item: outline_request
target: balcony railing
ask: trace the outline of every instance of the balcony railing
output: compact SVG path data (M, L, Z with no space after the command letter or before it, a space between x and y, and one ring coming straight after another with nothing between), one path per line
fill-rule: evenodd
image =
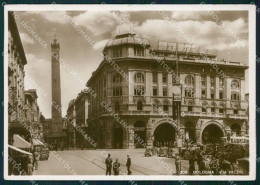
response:
M228 114L227 116L228 118L237 119L248 119L248 116L246 115L232 114Z
M146 115L150 114L151 111L143 111L139 110L141 111L137 110L133 110L135 111L128 111L128 114L135 115Z
M183 116L193 116L208 117L216 117L223 118L224 116L224 114L222 113L212 113L198 112L186 111L182 112L184 113Z

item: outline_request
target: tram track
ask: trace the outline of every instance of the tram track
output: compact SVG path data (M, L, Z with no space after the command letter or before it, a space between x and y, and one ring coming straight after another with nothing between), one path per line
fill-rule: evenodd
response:
M143 167L136 165L132 164L131 167L131 171L135 171L141 174L146 175L166 175L164 174L154 170ZM99 160L95 159L98 161L105 164L104 161L105 159L101 157L97 156L95 156L94 157L102 160ZM124 164L127 162L121 159L122 160L120 161L124 163L121 163L121 166L125 167L127 169L126 165ZM93 159L94 159L93 156L93 155L92 155L88 153L87 155L89 156ZM143 171L141 171L138 169L143 169ZM153 172L154 174L149 173L149 172ZM85 153L81 153L85 155L87 154Z

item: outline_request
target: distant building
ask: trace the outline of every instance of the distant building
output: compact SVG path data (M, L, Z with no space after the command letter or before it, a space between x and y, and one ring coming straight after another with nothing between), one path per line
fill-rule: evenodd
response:
M88 117L88 101L89 95L87 91L88 90L83 90L78 94L77 98L70 101L67 111L67 117L66 115L67 121L67 126L69 141L70 146L79 147L93 147L84 136L86 135L84 134L91 135L87 121Z
M95 92L97 96L90 96L89 103L89 125L93 127L96 133L98 144L100 148L136 148L143 147L147 144L160 145L169 145L177 142L177 134L185 141L193 143L214 143L219 142L221 137L226 136L234 131L238 135L247 135L246 122L248 118L246 114L246 106L244 90L245 88L245 71L248 67L239 62L219 61L215 52L207 50L203 51L189 44L169 43L159 43L157 49L153 49L147 39L139 38L132 34L117 35L115 39L108 41L103 51L104 55L104 59L88 81L87 86ZM180 81L183 87L180 93L181 103L181 113L180 125L172 120L173 84L176 80L176 74ZM177 69L176 60L178 60L179 77L176 73Z
M68 106L66 118L67 122L66 127L67 125L67 138L68 136L67 140L68 140L67 142L70 147L76 147L76 132L75 128L76 124L76 116L75 103L75 99L74 99L70 101Z
M52 133L52 120L50 119L45 119L43 125L43 135L44 139L46 142L47 143L51 143L51 139L50 136Z
M43 127L41 122L40 121L41 115L37 101L37 97L38 98L36 89L30 89L25 91L25 114L25 118L28 123L29 123L30 127L33 132L32 134L32 138L38 140L36 139L43 141Z

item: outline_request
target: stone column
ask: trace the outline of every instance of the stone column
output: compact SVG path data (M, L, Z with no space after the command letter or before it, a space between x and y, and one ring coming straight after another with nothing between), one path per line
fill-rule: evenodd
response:
M201 134L201 129L200 128L196 128L196 143L201 143L202 145L202 141L200 136Z
M128 130L125 128L123 128L123 147L124 149L129 148L129 136L128 138L129 135Z
M133 71L129 71L129 103L132 104L133 104L134 89L134 72Z
M212 98L210 96L211 92L210 81L210 76L207 75L206 78L206 95L207 99L208 99Z
M146 104L150 104L151 100L151 98L150 98L152 94L152 73L150 72L146 72L145 75L145 92L146 100Z
M248 133L246 133L247 129L247 125L246 127L247 121L246 119L242 124L241 129L241 135L244 136Z
M245 101L245 80L243 79L241 79L240 92L241 101Z
M168 74L167 78L168 76L168 82L167 86L168 90L167 88L167 93L168 97L172 97L173 92L172 89L173 89L172 82L172 74Z
M158 73L158 94L157 92L158 96L163 96L162 91L163 80L162 77L162 73Z
M231 93L231 83L232 79L228 78L227 79L225 83L225 89L226 101L227 99L226 103L226 107L229 108L230 108Z
M146 126L146 138L147 146L153 146L153 142L152 137L153 133L152 132L152 121L153 120L149 119Z
M201 97L201 79L200 74L195 74L195 90L194 94L195 98L195 105L199 105L199 101Z
M134 143L134 128L133 124L129 123L129 130L127 130L128 135L128 139L129 145L128 143L128 148L132 149L135 148Z
M216 76L215 83L215 99L219 99L219 78L220 77Z
M112 148L112 135L113 131L112 126L113 124L112 123L108 121L107 124L109 125L106 125L106 142L105 140L106 144L105 148Z

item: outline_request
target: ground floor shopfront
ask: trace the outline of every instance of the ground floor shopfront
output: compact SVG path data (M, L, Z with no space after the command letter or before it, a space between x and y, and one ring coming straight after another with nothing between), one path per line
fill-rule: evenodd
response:
M247 135L247 129L246 120L242 119L218 119L195 117L190 116L182 117L179 124L170 119L161 117L141 116L122 116L120 121L115 121L114 117L106 117L92 122L95 126L96 132L92 134L95 138L99 148L142 148L147 145L154 146L174 146L180 139L183 144L185 143L198 144L216 143L220 142L220 138L223 137L234 134L241 136Z

